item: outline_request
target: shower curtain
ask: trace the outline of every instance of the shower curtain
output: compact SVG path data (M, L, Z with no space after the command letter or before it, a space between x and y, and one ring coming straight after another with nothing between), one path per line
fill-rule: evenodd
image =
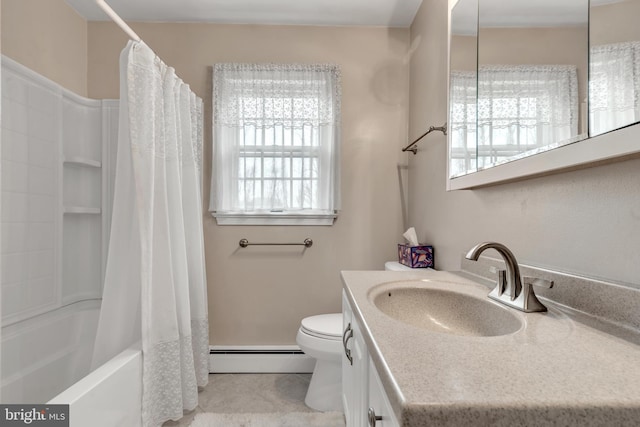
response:
M203 239L200 164L202 148L202 102L176 75L174 69L165 65L143 42L129 42L120 57L120 106L118 146L112 222L101 312L93 360L94 368L140 340L143 356L143 395L142 402L143 426L160 426L165 420L182 418L183 410L193 410L197 405L197 388L206 385L208 378L208 321Z

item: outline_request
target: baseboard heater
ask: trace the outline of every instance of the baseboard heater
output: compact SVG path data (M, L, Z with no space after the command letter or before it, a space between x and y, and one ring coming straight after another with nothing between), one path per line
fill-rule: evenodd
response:
M315 360L304 353L296 346L238 346L234 347L216 346L210 346L209 367L210 373L312 373L315 365Z

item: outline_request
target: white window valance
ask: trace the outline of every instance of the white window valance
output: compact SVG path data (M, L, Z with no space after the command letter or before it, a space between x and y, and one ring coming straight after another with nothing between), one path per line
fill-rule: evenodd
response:
M331 224L340 206L339 175L340 127L340 72L336 65L215 64L213 76L213 166L210 210L220 223L234 224L292 223Z

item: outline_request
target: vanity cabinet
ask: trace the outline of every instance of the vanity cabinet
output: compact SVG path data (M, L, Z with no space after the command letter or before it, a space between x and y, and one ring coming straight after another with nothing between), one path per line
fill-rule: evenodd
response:
M346 296L343 291L343 338L342 373L342 400L347 427L365 427L369 426L382 427L394 427L399 425L395 419L378 374L369 356L368 350L361 331L361 326L353 314L353 311ZM375 420L376 416L381 418Z
M369 426L382 427L400 427L395 417L379 376L371 359L369 358L368 393L367 419L369 420ZM373 422L375 419L375 425Z
M342 395L343 405L347 427L359 427L367 425L366 412L368 385L368 366L369 360L367 348L363 338L359 324L353 315L352 308L343 292L343 343L342 366L342 384L343 388Z

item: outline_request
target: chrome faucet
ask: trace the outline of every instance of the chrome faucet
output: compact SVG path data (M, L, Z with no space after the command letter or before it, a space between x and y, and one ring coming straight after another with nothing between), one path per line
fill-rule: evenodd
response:
M488 297L496 300L509 306L525 312L540 312L548 310L538 299L533 290L533 286L543 286L549 288L553 287L553 282L541 279L527 277L521 278L518 264L514 255L507 247L502 244L494 242L484 242L473 247L466 255L466 259L477 261L481 253L487 249L493 249L497 251L503 259L506 266L506 270L498 270L497 286L489 293Z

